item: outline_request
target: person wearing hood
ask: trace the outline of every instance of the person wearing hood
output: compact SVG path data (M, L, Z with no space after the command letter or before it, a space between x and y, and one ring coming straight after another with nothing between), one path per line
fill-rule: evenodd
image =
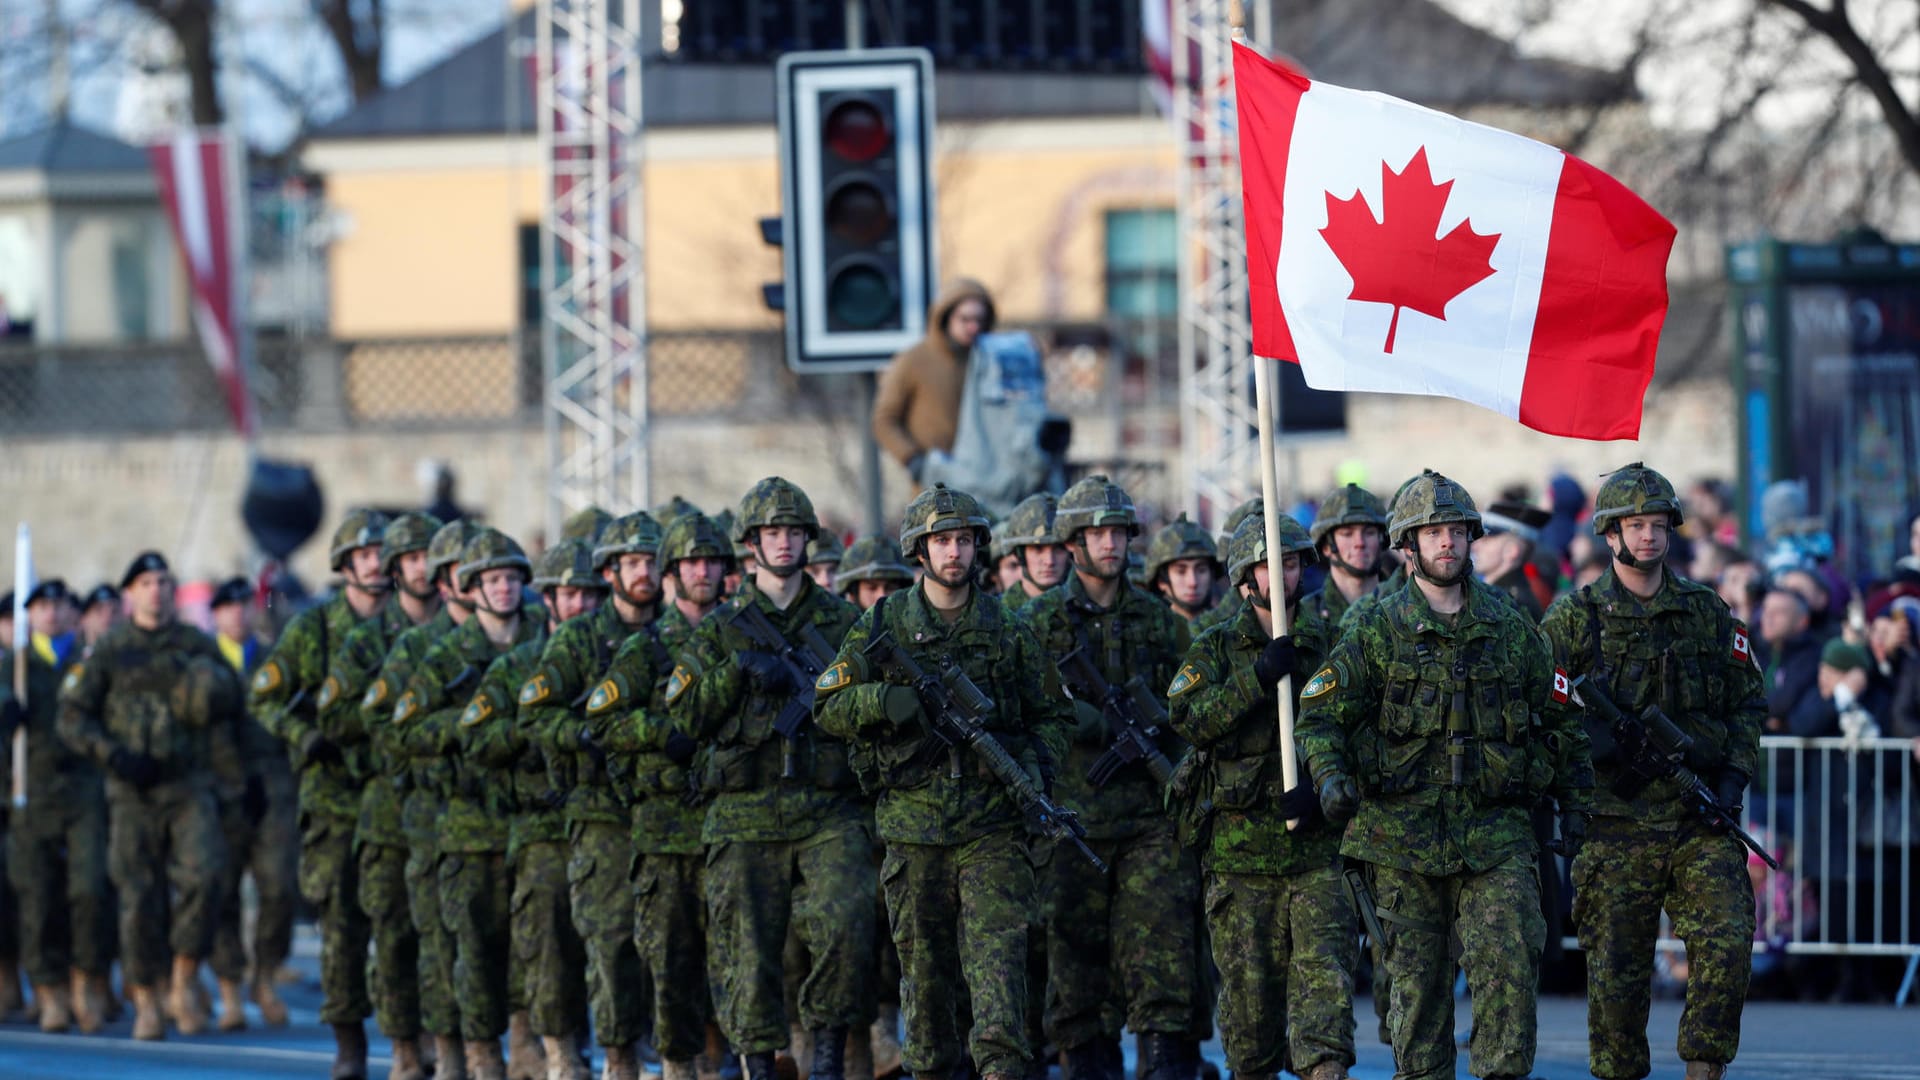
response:
M949 453L954 443L970 353L979 336L994 329L996 314L991 296L979 282L962 278L947 286L929 309L925 339L896 355L880 376L872 417L872 433L881 446L907 469L918 488L928 455Z

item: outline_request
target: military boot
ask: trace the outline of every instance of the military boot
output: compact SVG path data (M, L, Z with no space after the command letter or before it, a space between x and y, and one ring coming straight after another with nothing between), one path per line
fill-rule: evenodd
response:
M75 1023L82 1034L96 1034L106 1023L106 991L107 975L90 975L76 968L70 973L71 1003Z
M871 1028L867 1026L850 1029L846 1043L846 1054L844 1069L846 1080L875 1080L872 1057Z
M848 1028L844 1026L832 1026L811 1031L812 1057L810 1065L810 1080L845 1080L845 1052L848 1039Z
M532 1032L529 1013L524 1009L510 1014L506 1063L507 1080L542 1080L546 1073L546 1061L540 1039Z
M1063 1080L1125 1080L1120 1049L1116 1041L1102 1037L1097 1037L1081 1045L1064 1051Z
M435 1080L470 1080L467 1070L464 1045L456 1035L437 1035L433 1036L435 1048L435 1061L434 1070Z
M368 1043L363 1024L358 1022L332 1024L332 1029L336 1044L336 1054L329 1080L366 1080L367 1074Z
M902 1068L902 1049L898 1035L900 1020L900 1007L896 1004L881 1004L878 1009L878 1017L872 1026L872 1056L874 1077L888 1077Z
M40 1030L47 1033L63 1033L69 1030L72 1020L67 987L55 985L36 985L33 990L40 1005L38 1022Z
M220 1001L220 1015L217 1025L218 1030L224 1032L245 1030L246 1025L243 1000L238 981L224 978L218 980Z
M633 1044L605 1047L605 1061L602 1073L602 1080L639 1080L640 1072L638 1048Z
M775 1056L772 1051L742 1054L743 1071L745 1080L775 1080L776 1072Z
M164 1038L164 1022L162 1018L158 992L150 986L129 984L128 993L132 1001L135 1013L132 1034L136 1040L159 1040Z
M429 1073L421 1058L417 1041L408 1037L391 1040L391 1063L387 1080L425 1080Z
M1147 1033L1142 1036L1139 1074L1142 1080L1194 1080L1195 1070L1185 1052L1185 1039L1177 1035L1162 1033Z
M289 1018L288 1008L280 997L271 974L262 972L256 975L251 983L250 992L252 999L260 1011L263 1022L270 1027L283 1027L287 1025Z
M1722 1063L1713 1063L1701 1061L1687 1061L1685 1065L1685 1080L1722 1080L1726 1073L1726 1065Z
M480 1040L469 1040L465 1042L465 1053L466 1065L470 1080L506 1080L506 1064L497 1038Z
M203 1005L200 994L196 992L200 964L196 958L183 954L173 957L172 980L168 1000L168 1011L181 1034L191 1036L204 1032L209 1021L209 1010Z
M543 1036L541 1040L544 1052L545 1070L544 1074L545 1080L592 1080L590 1067L582 1047L574 1036Z

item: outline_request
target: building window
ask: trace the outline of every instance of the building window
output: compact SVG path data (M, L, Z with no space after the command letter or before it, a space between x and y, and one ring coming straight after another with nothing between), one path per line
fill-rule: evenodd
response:
M1109 210L1105 216L1106 240L1105 258L1107 311L1110 316L1127 321L1150 321L1171 319L1177 311L1177 235L1174 212L1170 207Z

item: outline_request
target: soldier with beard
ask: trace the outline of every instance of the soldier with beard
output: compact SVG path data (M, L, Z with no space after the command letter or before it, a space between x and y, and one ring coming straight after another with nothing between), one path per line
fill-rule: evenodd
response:
M1071 566L1071 557L1064 541L1055 527L1056 500L1053 495L1042 492L1029 496L1015 507L1004 523L1001 539L1002 546L1018 560L1021 576L1017 583L1006 588L1001 599L1003 607L1010 612L1017 611L1027 603L1065 580Z
M585 703L625 643L637 636L656 642L661 580L658 558L662 536L658 523L642 510L616 520L593 549L593 566L609 586L611 603L560 627L549 641L538 666L518 691L522 722L534 735L546 760L550 787L564 802L569 848L568 876L573 919L586 945L589 994L595 1037L606 1050L609 1080L635 1080L639 1066L635 1043L646 1033L647 996L632 930L630 812L609 781L604 746L581 740Z

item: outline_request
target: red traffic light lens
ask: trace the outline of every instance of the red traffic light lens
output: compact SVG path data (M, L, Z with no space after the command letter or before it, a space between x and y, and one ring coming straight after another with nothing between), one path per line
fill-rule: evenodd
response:
M889 147L892 134L881 111L868 100L850 99L831 107L824 123L824 133L827 146L837 155L847 161L861 163L873 160Z
M829 190L825 211L825 223L833 234L848 243L864 246L876 244L888 236L894 227L894 216L886 198L876 185L867 180L858 177L847 179Z
M863 330L881 327L893 318L898 308L897 294L887 276L878 268L866 262L857 262L841 269L832 276L828 286L827 303L830 323L843 328Z

